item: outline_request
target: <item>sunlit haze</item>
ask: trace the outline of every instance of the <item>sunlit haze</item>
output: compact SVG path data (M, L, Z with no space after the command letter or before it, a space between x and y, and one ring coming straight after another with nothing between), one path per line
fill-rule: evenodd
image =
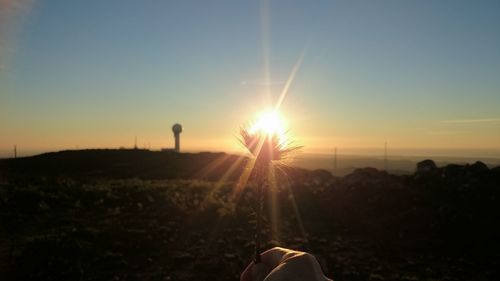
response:
M256 119L251 125L249 129L249 134L261 133L266 134L271 136L276 135L279 139L281 143L285 143L286 133L286 126L282 116L280 116L279 111L265 111L259 114Z
M391 155L444 155L500 158L500 1L297 1L291 0L253 1L107 1L97 0L75 1L5 1L0 3L0 157L12 157L15 144L20 155L67 149L133 147L136 137L138 146L156 150L174 147L172 125L177 122L183 125L182 148L186 151L243 151L236 137L241 126L250 120L258 120L256 126L264 131L282 134L288 129L306 153L332 153L336 146L341 154L382 155L386 141ZM266 111L279 104L279 115Z

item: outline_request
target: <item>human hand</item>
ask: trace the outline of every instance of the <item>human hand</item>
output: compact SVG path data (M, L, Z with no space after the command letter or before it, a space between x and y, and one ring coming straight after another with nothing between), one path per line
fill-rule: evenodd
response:
M252 261L243 272L240 277L240 281L323 281L333 281L325 277L318 262L314 256L306 252L301 252L279 247L276 247L261 253L261 262L256 264Z

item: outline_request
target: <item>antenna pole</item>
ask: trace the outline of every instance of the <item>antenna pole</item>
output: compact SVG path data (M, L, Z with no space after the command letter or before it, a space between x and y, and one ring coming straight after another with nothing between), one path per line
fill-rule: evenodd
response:
M14 145L14 159L18 158L17 157L17 145Z

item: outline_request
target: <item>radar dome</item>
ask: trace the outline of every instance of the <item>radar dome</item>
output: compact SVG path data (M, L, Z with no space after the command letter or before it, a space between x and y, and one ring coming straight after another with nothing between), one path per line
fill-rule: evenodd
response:
M177 134L181 133L183 128L181 127L183 126L177 123L173 125L172 129L175 134Z

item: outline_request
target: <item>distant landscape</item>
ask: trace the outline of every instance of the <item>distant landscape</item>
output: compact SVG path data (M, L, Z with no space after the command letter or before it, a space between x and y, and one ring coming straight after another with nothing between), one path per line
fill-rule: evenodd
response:
M383 156L341 155L337 155L337 169L334 168L334 155L322 154L315 154L306 153L298 154L293 160L293 165L309 169L324 169L329 171L336 176L344 176L353 172L356 168L371 167L384 170L385 165ZM445 166L449 164L462 164L473 163L479 159L491 168L500 166L500 158L490 157L469 157L435 156L389 156L387 159L387 171L393 174L411 174L415 172L417 163L426 159L433 159L438 166Z
M367 155L359 154L339 154L337 157L337 163L335 169L335 157L333 154L301 152L299 151L283 162L293 166L312 170L317 169L324 169L336 176L344 176L353 172L356 168L371 167L381 170L385 170L385 163L383 155L378 156L371 154ZM444 166L448 164L462 164L473 163L479 160L486 164L490 168L500 166L500 158L492 156L488 157L483 156L479 157L467 156L468 157L448 156L433 156L429 152L429 156L408 156L390 155L387 159L387 171L393 174L406 175L414 173L418 162L427 159L433 159L438 166ZM62 153L71 153L75 154L79 151L112 151L116 150L125 151L134 151L134 148L123 148L119 149L85 149L81 150L75 149L62 151ZM36 151L32 151L31 155L21 157L28 158L34 157L42 159L46 155L54 155L54 153L36 153ZM137 150L143 153L150 152L150 155L158 155L159 150L142 148ZM193 151L187 153L194 154L225 154L225 152L213 152ZM9 159L13 158L12 153L3 152L4 159ZM234 154L235 157L240 154Z

